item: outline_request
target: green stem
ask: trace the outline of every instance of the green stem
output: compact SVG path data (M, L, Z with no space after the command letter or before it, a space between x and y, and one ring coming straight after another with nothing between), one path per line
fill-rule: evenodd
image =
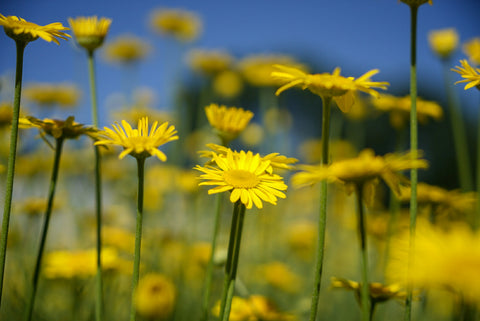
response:
M371 318L371 312L372 312L370 299L369 288L368 265L368 257L366 235L366 219L364 214L364 210L362 202L363 196L363 184L356 184L356 190L357 198L358 222L357 226L361 253L362 263L362 282L361 295L362 319L364 321L369 321Z
M202 308L203 312L202 320L207 321L209 317L209 305L211 289L212 277L213 277L214 257L216 248L217 238L219 230L222 204L223 200L223 194L218 194L216 199L215 214L214 228L213 233L211 244L211 251L209 260L206 271L206 275Z
M96 211L96 216L97 226L96 231L97 263L96 286L96 298L95 313L96 321L100 321L103 320L103 304L104 300L103 295L103 282L101 258L101 254L102 242L101 238L102 216L102 202L101 179L101 155L98 146L95 146L95 189ZM91 97L91 109L93 125L98 129L98 116L97 99L96 82L94 60L94 53L92 49L91 51L88 51L88 61L89 77Z
M446 93L450 115L454 141L455 152L457 160L457 168L459 176L460 186L464 192L473 190L473 179L468 148L467 140L464 121L461 112L457 95L451 84L449 60L442 60L442 65L444 74Z
M137 157L138 179L138 183L137 206L136 223L135 244L134 262L132 280L132 295L130 315L130 321L136 321L135 298L135 291L139 280L140 258L141 245L142 229L143 209L144 193L144 171L145 157Z
M318 308L318 303L321 285L321 280L323 267L323 263L325 239L326 215L327 209L327 181L321 181L320 200L320 210L318 226L317 249L315 273L314 287L312 293L310 316L310 321L315 321ZM323 110L322 113L322 155L321 164L324 165L328 164L329 160L329 141L331 101L331 97L322 97Z
M64 138L61 137L56 139L56 144L52 174L50 183L48 199L43 228L35 265L32 283L30 288L25 317L25 321L30 321L32 318L33 310L40 272L43 256L51 215L58 176L60 161Z
M411 101L410 124L410 148L412 152L412 157L415 158L417 157L416 153L418 149L417 109L416 111L417 89L416 60L416 46L417 24L417 18L418 6L414 5L411 5L411 55L410 78L410 91ZM410 215L410 242L408 266L408 275L413 267L413 257L415 241L416 222L417 210L417 193L418 171L416 168L411 170L410 174L411 186ZM406 306L404 320L409 321L411 320L412 296L413 285L409 282L407 290Z
M14 178L16 151L17 147L18 125L20 111L21 89L22 85L23 63L23 56L26 43L18 41L16 43L16 65L15 88L13 108L13 113L11 129L10 146L7 169L7 176L2 227L0 238L0 305L2 296L5 267L7 244L12 199Z
M239 257L240 246L245 212L245 206L239 199L235 204L233 214L230 235L227 258L225 269L225 279L221 302L220 313L220 320L224 321L228 321L229 319L231 304L233 297Z

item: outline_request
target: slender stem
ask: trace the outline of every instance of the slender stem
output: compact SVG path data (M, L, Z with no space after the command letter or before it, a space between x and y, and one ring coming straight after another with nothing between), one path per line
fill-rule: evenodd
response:
M209 317L209 305L211 289L212 278L213 276L214 258L216 247L217 239L220 223L222 203L223 201L223 193L218 194L216 199L215 214L214 228L213 233L211 244L211 251L209 260L206 271L206 275L204 291L203 300L203 307L202 305L203 313L202 320L207 321Z
M231 304L233 297L235 286L236 275L238 266L240 246L245 212L245 205L239 201L235 202L232 220L226 266L225 269L225 279L220 310L220 320L224 321L228 321L229 319Z
M95 145L95 189L96 211L96 216L97 226L96 231L97 241L96 239L97 255L96 294L95 316L97 321L103 320L103 280L101 258L101 253L102 243L101 238L102 216L102 201L101 178L101 155L99 151L99 147ZM96 82L94 60L94 53L93 50L88 52L88 57L89 77L91 97L91 109L93 125L98 128L98 114L97 101Z
M137 206L136 223L135 244L134 263L132 279L132 295L130 315L130 321L136 320L135 301L135 292L139 279L140 257L141 244L142 230L143 208L144 194L144 171L145 157L137 157L138 179L138 183Z
M26 43L18 41L16 43L16 65L15 88L13 108L13 113L11 129L10 146L7 169L7 176L2 227L0 238L0 305L2 296L6 256L7 243L12 200L16 154L18 130L18 123L20 111L21 89L22 85L23 63L23 56Z
M56 139L56 144L52 174L50 183L47 207L45 214L44 223L42 231L41 238L36 260L32 282L29 293L25 317L25 321L31 321L34 307L34 305L40 271L48 230L54 199L56 186L58 178L59 167L64 138L62 137Z
M446 92L451 121L452 131L454 142L455 152L457 160L457 168L459 176L460 186L464 192L473 190L473 179L468 148L467 138L465 130L465 124L461 112L457 95L455 90L453 90L450 74L451 73L450 69L449 60L442 60L442 64L445 82Z
M327 210L327 182L322 180L321 184L320 197L320 210L318 226L317 249L314 286L312 293L310 316L310 321L314 321L316 318L318 307L318 303L321 285L321 281L323 266L324 249L325 241L326 214ZM328 164L329 154L329 142L331 97L322 97L323 110L322 113L322 155L321 164L324 165Z
M371 312L372 312L370 299L369 288L368 265L368 257L366 237L366 219L364 214L364 210L362 201L363 197L363 184L357 184L356 187L357 200L358 222L357 226L358 230L359 241L361 253L362 263L362 282L361 295L362 319L364 321L369 321L371 318Z
M411 5L411 55L410 78L411 113L410 114L410 148L413 152L411 157L416 157L416 152L418 148L417 109L416 111L417 89L416 62L416 49L417 19L418 5ZM411 186L410 215L410 242L408 266L408 273L410 273L413 263L413 254L415 242L416 221L417 211L417 192L418 172L416 168L411 170L410 174ZM412 296L413 285L409 282L407 290L406 306L404 320L408 321L411 320Z

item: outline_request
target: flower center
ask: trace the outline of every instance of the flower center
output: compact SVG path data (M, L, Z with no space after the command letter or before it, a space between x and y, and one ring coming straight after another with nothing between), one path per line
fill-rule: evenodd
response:
M260 180L255 174L245 170L238 170L234 169L234 170L225 171L223 174L226 183L227 183L235 188L253 188L257 186L260 182Z

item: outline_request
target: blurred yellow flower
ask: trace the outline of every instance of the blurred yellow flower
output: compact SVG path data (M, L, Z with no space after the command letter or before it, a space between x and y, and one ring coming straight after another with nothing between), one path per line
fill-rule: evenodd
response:
M465 43L462 48L464 53L465 53L470 61L471 62L476 65L480 65L480 37L475 37Z
M440 58L445 59L451 56L452 54L457 48L459 41L459 36L457 32L454 28L446 28L448 29L434 30L429 32L428 37L429 43L431 48L435 54L437 54Z
M0 25L4 27L4 30L7 35L16 41L27 43L35 40L41 38L48 42L52 41L58 44L60 43L57 38L66 40L71 36L62 31L70 30L66 27L64 27L60 22L53 23L43 26L38 25L15 16L8 16L6 17L0 14Z
M423 4L428 3L431 5L433 4L432 1L433 0L399 0L402 2L408 5L417 7Z
M275 65L275 70L271 74L272 77L279 80L285 84L276 91L276 95L280 94L284 91L295 86L300 86L304 89L308 89L313 93L322 97L332 97L341 111L345 113L349 111L355 102L355 91L361 91L376 97L380 94L372 88L386 89L389 84L388 82L373 82L369 78L379 72L375 69L368 72L356 79L352 77L344 77L340 75L340 68L336 67L332 74L328 73L316 74L308 74L299 69L281 65Z
M63 139L73 139L77 138L81 135L86 135L95 138L97 133L96 129L92 127L88 127L81 124L75 122L73 116L68 117L66 120L62 120L50 119L46 118L42 120L31 116L29 116L20 118L19 123L20 128L38 128L44 134L50 135L56 139L62 138Z
M214 93L223 98L227 98L229 99L237 97L242 91L244 86L243 81L241 77L238 72L230 70L226 70L221 72L214 76L212 85Z
M102 45L105 37L109 30L112 20L107 18L102 17L99 20L97 16L92 16L88 17L76 17L75 19L71 18L68 19L69 23L76 40L79 45L89 51L93 51Z
M137 62L143 59L147 56L150 51L150 46L148 43L137 37L132 35L123 35L118 37L114 40L105 45L104 50L104 56L106 60L111 62L123 64L132 64Z
M130 154L136 158L145 158L151 156L157 156L161 161L166 161L167 157L162 151L158 150L159 146L178 139L177 132L172 124L169 126L168 122L162 123L159 127L157 121L154 122L149 132L148 118L146 117L138 120L138 129L132 129L131 125L124 120L122 120L123 129L116 121L112 126L113 130L104 126L104 131L99 133L105 137L94 143L96 145L115 145L123 147L124 151L119 156L119 160Z
M118 227L110 226L102 226L102 244L129 253L133 254L134 252L135 234L127 230Z
M307 221L302 222L297 222L289 224L288 225L286 233L286 239L289 246L293 253L299 257L304 260L308 260L313 258L315 249L318 230L318 228L315 223Z
M5 102L0 102L0 128L5 128L10 126L12 121L13 113L13 106L11 102L7 102L3 101Z
M237 137L245 128L254 115L251 111L245 110L242 108L232 107L228 107L224 105L211 104L205 108L206 116L210 124L216 131L218 135L223 141L226 144Z
M208 75L214 75L225 70L230 67L233 62L233 57L225 51L217 50L211 50L193 49L188 53L187 60L189 65L193 71L203 74Z
M255 321L259 320L255 317L252 307L248 301L249 300L236 296L232 298L230 314L228 319L231 321ZM212 309L212 314L218 318L220 313L220 301L218 301Z
M247 146L252 147L258 146L263 140L265 135L264 127L255 122L251 122L245 129L240 136L240 141Z
M373 151L369 149L365 149L355 158L347 159L334 162L329 165L311 166L303 165L304 171L294 174L292 181L294 185L301 186L310 185L325 180L344 183L350 188L354 185L362 185L369 182L374 182L381 177L391 189L398 195L400 194L400 184L407 179L398 172L414 168L427 168L428 164L424 159L419 158L419 154L411 152L402 155L392 154L388 154L384 156L376 156Z
M28 85L23 89L23 93L26 98L41 106L52 106L57 105L63 107L73 107L77 105L81 96L81 92L77 86L72 84L64 83L57 84L53 83L34 83Z
M254 154L249 151L234 152L229 149L225 155L221 155L213 154L213 160L218 168L210 165L202 166L196 165L194 169L204 173L199 178L205 180L198 185L208 185L217 186L207 191L209 195L222 192L231 191L230 200L233 203L240 201L245 205L247 209L252 208L253 204L259 209L263 208L263 201L276 205L277 198L286 198L284 191L288 188L281 176L269 173L265 170L270 166L270 161L263 160L259 154Z
M466 82L467 83L464 88L464 90L471 89L469 88L475 87L480 90L480 70L479 68L475 68L470 66L467 60L464 59L459 61L463 67L457 66L451 70L456 72L462 76L460 77L465 78L465 79L455 82L455 84Z
M283 313L279 311L278 307L271 300L264 296L260 295L252 295L248 298L248 302L253 310L253 314L257 317L258 320L265 321L293 321L298 319L292 315L287 313Z
M390 124L396 129L402 129L407 126L410 118L411 104L411 100L410 95L399 97L387 94L380 94L378 99L372 99L371 102L375 109L384 112L389 112L390 120ZM439 104L433 101L428 101L417 97L417 114L418 122L422 124L427 123L430 118L437 120L440 120L443 116L443 109Z
M152 14L150 22L152 29L162 35L171 36L180 41L185 42L190 42L198 38L202 31L202 22L196 13L179 9L169 9L163 8L161 9L156 9Z
M285 292L292 293L297 293L302 287L302 281L300 276L294 273L290 267L283 263L278 261L268 263L258 266L256 275L264 282L277 289Z
M136 311L141 316L148 319L166 319L172 315L176 302L176 288L172 281L164 275L155 273L151 273L144 276L139 280L137 288L135 290L134 298Z

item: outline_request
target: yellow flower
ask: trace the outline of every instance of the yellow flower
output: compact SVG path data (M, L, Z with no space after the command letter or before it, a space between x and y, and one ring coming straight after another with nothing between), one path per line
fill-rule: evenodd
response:
M121 228L110 226L102 226L102 243L107 246L108 246L133 254L134 252L135 235L129 231Z
M279 80L271 77L271 73L275 70L273 65L280 64L298 68L302 70L306 70L306 67L295 61L293 57L282 55L252 55L241 60L238 65L240 72L244 77L247 82L254 86L260 87L271 86L276 86L280 84Z
M10 37L16 41L27 43L35 40L41 38L48 42L52 41L59 44L58 38L66 40L71 36L62 31L68 30L70 29L65 27L59 22L49 24L44 26L40 26L36 24L15 16L8 16L6 17L0 14L0 25L4 27L5 33Z
M194 168L204 173L199 178L205 180L198 185L210 185L217 186L207 191L209 195L222 192L231 191L230 200L233 203L240 201L249 209L254 205L259 209L263 208L263 201L276 205L277 198L287 198L283 191L287 190L287 186L283 181L282 177L275 174L271 174L266 171L269 166L271 166L270 161L263 160L260 155L242 151L237 153L228 150L226 155L213 154L213 160L219 168L207 165L203 167L198 165Z
M171 36L180 41L187 42L193 41L199 36L202 31L202 23L199 17L195 13L184 10L174 9L158 9L153 12L150 23L153 29L163 35Z
M308 89L313 93L322 97L332 97L341 111L345 113L349 111L353 105L356 91L360 91L365 92L375 97L379 95L373 88L387 89L388 82L373 82L369 78L379 72L375 69L368 72L356 79L352 77L344 77L340 75L340 68L336 67L332 74L328 73L316 74L308 74L299 69L281 65L275 65L276 71L270 73L272 77L280 80L285 84L276 91L276 96L284 91L295 86L302 86L302 89Z
M262 279L265 282L273 287L285 292L292 293L298 292L301 288L301 280L300 276L294 273L291 268L283 263L278 261L274 261L266 264L264 264L258 267L256 275Z
M423 4L428 3L431 5L433 4L432 1L433 0L399 0L402 2L410 6L414 6L417 7Z
M403 129L408 123L410 118L411 104L411 100L410 95L399 97L387 94L380 94L378 99L372 99L371 103L372 103L375 109L384 112L389 112L391 126L397 129ZM417 97L417 114L418 122L422 124L426 124L431 117L436 120L440 120L443 116L443 109L439 104L433 101L428 101Z
M313 184L325 180L344 183L349 187L353 187L350 185L361 185L368 182L374 181L381 177L386 183L396 194L400 194L400 184L406 179L398 173L405 170L415 168L426 168L428 165L426 161L417 157L412 158L412 152L401 155L389 154L382 156L376 156L372 150L367 149L360 152L359 156L355 158L338 161L326 166L325 165L315 166L304 166L304 171L295 174L292 178L294 185L301 186Z
M137 37L132 35L123 35L118 37L114 40L105 45L104 50L104 55L105 59L111 62L115 62L123 64L131 64L136 62L146 57L150 50L149 44Z
M270 321L291 321L296 320L295 316L284 313L279 312L277 306L270 300L266 297L261 295L252 295L248 298L248 302L252 309L254 314L259 320Z
M166 161L167 157L162 151L158 150L159 146L178 139L177 132L172 124L169 126L168 122L164 122L158 127L158 121L154 122L149 132L148 118L144 117L138 121L138 129L132 129L131 125L124 120L122 120L122 124L123 128L116 122L112 124L113 130L105 126L102 134L105 138L95 142L95 145L117 145L123 147L124 151L119 155L119 159L123 159L126 155L130 154L134 157L139 158L145 158L151 156L157 156L161 161Z
M167 319L172 314L176 301L176 288L172 281L163 275L154 273L150 273L141 278L136 289L134 298L136 311L141 316L148 319Z
M467 83L464 88L466 90L475 87L480 90L480 69L478 68L471 67L467 61L466 59L460 60L460 62L462 66L463 67L457 66L451 70L456 72L461 75L465 79L455 82L455 84L466 82Z
M12 122L13 112L13 106L11 102L0 102L0 128L4 128L10 126L11 122Z
M96 128L90 127L86 127L83 125L75 122L73 116L68 117L65 121L63 120L50 119L46 118L42 120L30 116L24 118L20 118L19 123L20 128L31 128L35 127L41 130L42 134L46 134L51 136L58 140L59 138L66 139L73 139L77 138L81 135L87 135L95 139L97 132Z
M413 265L407 275L408 259L409 255L408 232L403 233L392 245L391 259L387 267L387 277L390 281L406 286L408 282L412 282L416 287L429 289L438 288L443 288L459 294L468 302L480 305L480 280L478 276L478 268L480 264L480 234L471 230L466 224L450 224L446 230L433 226L425 221L420 220L417 225L414 251L412 261Z
M229 320L234 321L258 321L254 314L252 307L248 300L237 296L234 296L232 299ZM215 305L212 310L212 314L217 317L219 317L220 311L220 300Z
M251 122L245 129L242 133L240 137L240 141L247 146L252 147L258 146L263 140L265 135L264 127L258 124L259 123Z
M188 62L191 68L196 72L208 75L213 75L225 70L230 67L233 61L233 57L227 53L223 51L217 50L207 50L195 49L190 51L188 55Z
M223 105L211 104L205 108L205 113L210 124L217 132L220 137L227 143L237 137L245 128L254 115L251 111L245 110L243 108L229 107Z
M436 30L429 32L428 37L429 42L430 46L434 53L438 55L440 58L444 59L450 57L457 47L459 42L459 36L454 28L449 28L447 29Z
M317 234L318 230L317 225L311 222L306 221L304 222L299 222L292 224L288 224L288 229L286 233L286 239L290 248L294 254L298 256L304 260L308 260L312 258L315 250Z
M90 17L78 17L74 19L70 18L68 20L76 40L79 45L83 47L89 51L93 51L102 45L105 37L109 30L112 20L104 17L98 19L97 16L92 16Z
M230 99L238 96L242 91L244 86L243 81L238 72L228 70L219 73L214 77L212 85L214 91L217 95L221 97Z
M475 37L464 44L462 50L463 48L464 53L468 56L468 58L472 63L476 65L480 65L480 37Z
M22 91L26 98L34 102L39 105L44 106L49 106L58 105L64 107L72 107L77 105L81 95L80 91L76 85L66 83L62 84L46 83L36 83L25 86L27 87Z

